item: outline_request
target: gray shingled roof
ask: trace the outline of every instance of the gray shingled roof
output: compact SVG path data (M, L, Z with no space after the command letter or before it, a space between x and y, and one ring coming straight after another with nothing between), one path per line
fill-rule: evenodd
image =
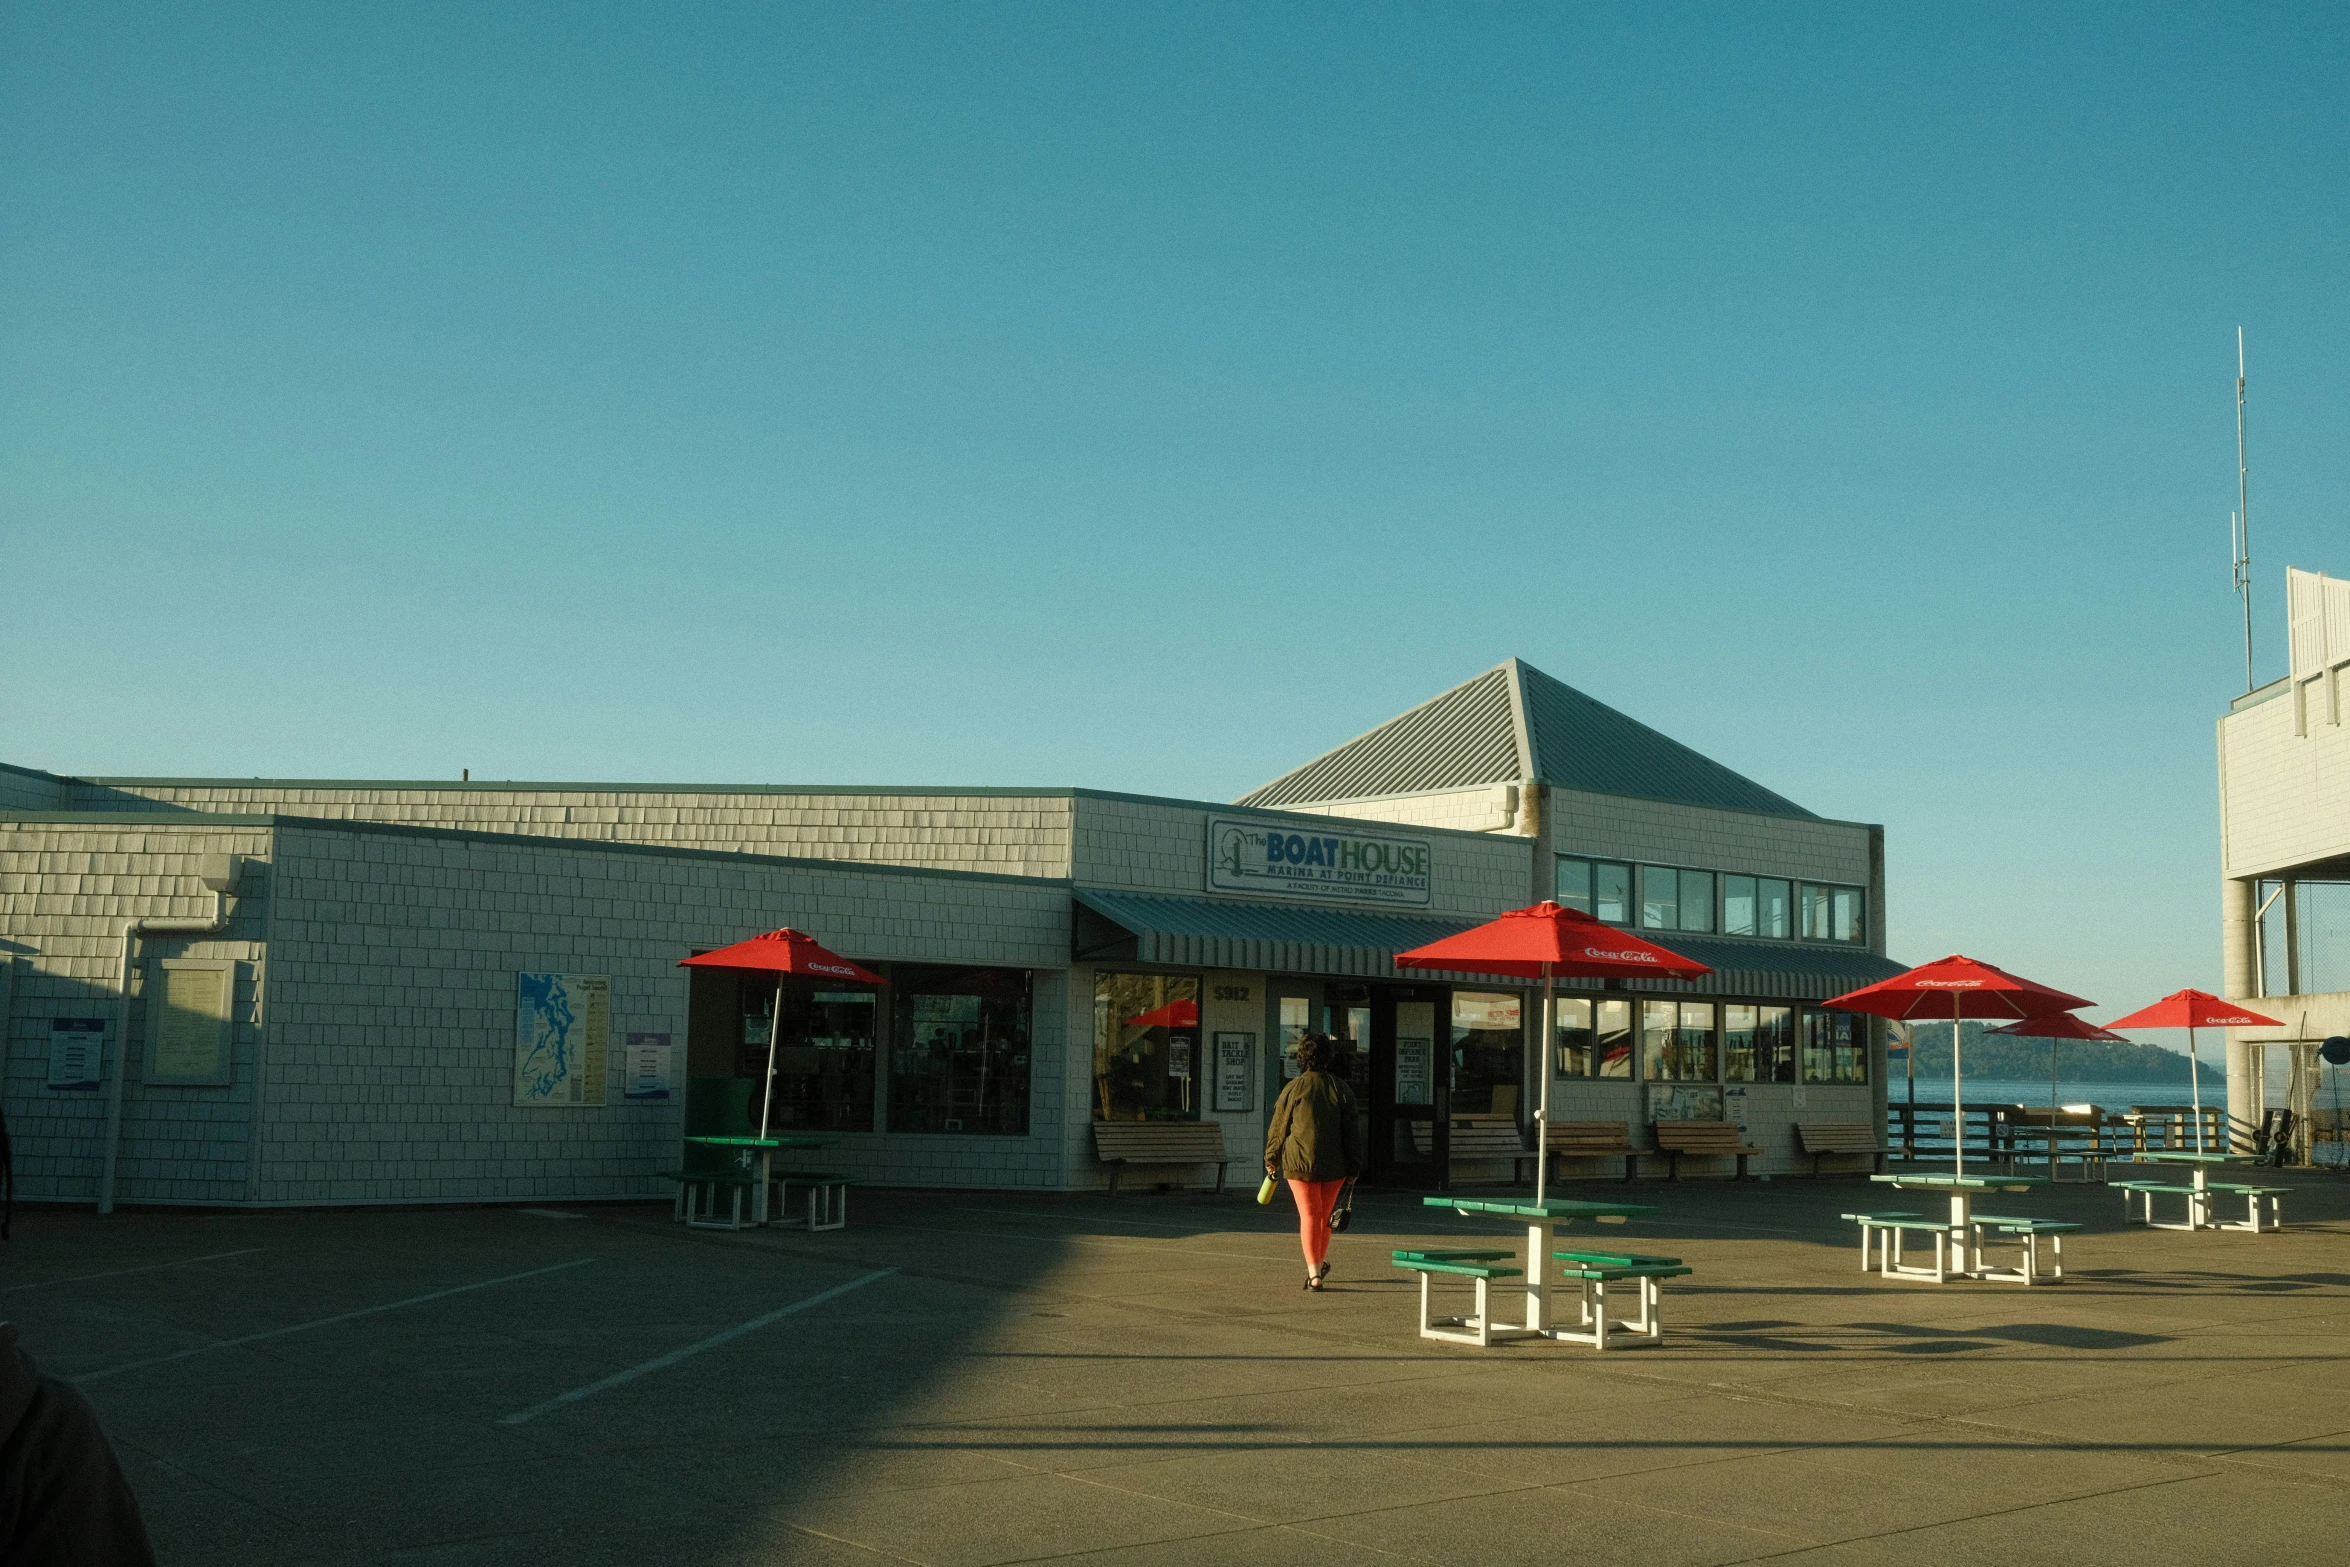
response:
M1478 786L1530 778L1565 789L1809 819L1814 813L1516 659L1511 659L1250 793L1235 803L1274 807Z

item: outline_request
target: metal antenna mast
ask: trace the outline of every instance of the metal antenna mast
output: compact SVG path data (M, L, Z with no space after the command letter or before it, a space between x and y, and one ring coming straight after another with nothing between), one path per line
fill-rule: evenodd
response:
M2245 373L2243 329L2238 328L2239 372L2236 383L2236 400L2239 470L2239 508L2230 520L2234 551L2233 583L2243 605L2246 694L2254 690L2250 559L2248 516L2248 477L2245 442Z

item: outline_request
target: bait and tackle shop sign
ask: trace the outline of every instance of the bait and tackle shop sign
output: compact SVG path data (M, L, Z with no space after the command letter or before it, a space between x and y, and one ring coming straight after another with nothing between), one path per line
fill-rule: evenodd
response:
M1432 902L1432 850L1428 840L1339 829L1288 829L1259 820L1211 818L1208 823L1208 887L1210 891L1319 897L1425 907Z

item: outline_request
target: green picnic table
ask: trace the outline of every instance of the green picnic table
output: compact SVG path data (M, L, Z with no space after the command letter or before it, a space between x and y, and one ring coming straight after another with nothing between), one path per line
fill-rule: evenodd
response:
M2187 1187L2127 1182L2114 1183L2125 1192L2125 1214L2130 1194L2135 1193L2144 1202L2145 1222L2149 1227L2194 1231L2203 1228L2259 1228L2257 1198L2253 1204L2251 1224L2243 1226L2223 1226L2212 1218L2209 1173L2213 1166L2252 1165L2260 1156L2250 1153L2168 1150L2137 1152L2129 1155L2129 1162L2189 1166L2190 1176ZM2158 1192L2183 1195L2189 1200L2186 1224L2155 1223L2152 1218L2152 1196Z
M1959 1264L1947 1270L1952 1276L1969 1277L1982 1273L1981 1255L1973 1248L1972 1200L1976 1194L1990 1192L2028 1192L2052 1184L2048 1178L2005 1174L1971 1175L1934 1171L1914 1171L1871 1175L1870 1181L1903 1190L1931 1190L1946 1193L1950 1202L1949 1245ZM1864 1267L1867 1245L1864 1231Z
M1517 1337L1582 1338L1581 1332L1553 1328L1547 1273L1551 1236L1561 1227L1581 1218L1614 1225L1655 1211L1653 1205L1547 1198L1539 1202L1521 1198L1483 1198L1459 1196L1430 1196L1423 1199L1425 1207L1450 1208L1465 1216L1495 1216L1528 1220L1525 1280L1527 1311L1525 1328L1508 1329L1491 1336Z
M788 1149L815 1149L833 1146L834 1139L810 1136L690 1135L683 1140L689 1145L739 1150L735 1163L748 1174L756 1155L757 1169L753 1198L753 1224L763 1226L768 1222L768 1207L774 1152Z

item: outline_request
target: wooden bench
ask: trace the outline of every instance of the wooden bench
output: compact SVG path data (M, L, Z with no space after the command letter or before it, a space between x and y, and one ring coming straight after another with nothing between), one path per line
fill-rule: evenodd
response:
M2292 1188L2213 1182L2208 1185L2211 1192L2225 1192L2245 1196L2248 1204L2247 1220L2243 1223L2217 1223L2218 1228L2249 1230L2257 1233L2281 1228L2281 1197L2290 1192ZM2264 1226L2261 1206L2264 1199L2268 1204L2268 1221Z
M1492 1281L1523 1276L1522 1268L1501 1265L1517 1255L1512 1251L1427 1250L1397 1250L1391 1253L1393 1265L1419 1276L1419 1335L1425 1338L1490 1347L1495 1337L1489 1290ZM1474 1283L1475 1307L1474 1315L1431 1317L1431 1279L1438 1275L1466 1278ZM1523 1330L1511 1330L1508 1336L1523 1336Z
M1845 1213L1840 1216L1845 1221L1857 1223L1860 1227L1861 1249L1861 1271L1868 1273L1873 1266L1871 1258L1872 1238L1880 1248L1888 1244L1885 1231L1892 1222L1922 1220L1923 1214L1904 1211Z
M1831 1155L1865 1155L1871 1157L1874 1173L1884 1173L1889 1150L1882 1140L1881 1129L1865 1123L1795 1123L1801 1151L1814 1157L1814 1179L1822 1176L1824 1158Z
M1474 1160L1511 1161L1513 1181L1522 1181L1525 1167L1534 1158L1514 1117L1465 1115L1451 1118L1449 1143L1451 1160L1455 1163ZM1415 1145L1422 1154L1433 1153L1433 1126L1429 1121L1410 1122Z
M1733 1157L1736 1161L1736 1179L1746 1179L1748 1159L1764 1150L1742 1145L1737 1124L1726 1121L1667 1121L1654 1122L1653 1130L1659 1151L1665 1153L1670 1160L1669 1179L1678 1181L1681 1159L1686 1155L1705 1157Z
M1226 1150L1222 1124L1214 1121L1151 1121L1133 1122L1096 1120L1093 1125L1098 1160L1111 1168L1110 1194L1115 1196L1124 1169L1128 1164L1161 1166L1212 1163L1217 1166L1216 1193L1221 1194L1230 1157Z
M1971 1217L1974 1273L1981 1279L2019 1282L2028 1285L2038 1282L2061 1282L2063 1278L2063 1235L2082 1229L2080 1223L1977 1213ZM1987 1229L2022 1248L2018 1267L2012 1268L1986 1267L1981 1260ZM2052 1270L2044 1274L2039 1267L2038 1239L2043 1235L2051 1238Z
M1626 1182L1635 1180L1641 1151L1632 1147L1628 1123L1621 1121L1567 1121L1547 1123L1544 1145L1549 1157L1560 1160L1575 1158L1623 1158Z
M769 1222L784 1227L802 1227L812 1232L834 1230L846 1227L846 1189L855 1183L852 1177L838 1173L803 1171L778 1171L771 1177L779 1189L777 1199L777 1215ZM788 1205L790 1189L794 1183L807 1187L807 1216L805 1221L780 1217Z
M1552 1258L1566 1263L1564 1278L1581 1284L1580 1331L1553 1325L1553 1338L1589 1343L1602 1352L1615 1345L1618 1336L1628 1336L1633 1346L1662 1343L1661 1280L1694 1272L1678 1258L1632 1254L1572 1251L1557 1251ZM1639 1296L1638 1314L1628 1319L1611 1318L1606 1307L1609 1283L1636 1282Z

